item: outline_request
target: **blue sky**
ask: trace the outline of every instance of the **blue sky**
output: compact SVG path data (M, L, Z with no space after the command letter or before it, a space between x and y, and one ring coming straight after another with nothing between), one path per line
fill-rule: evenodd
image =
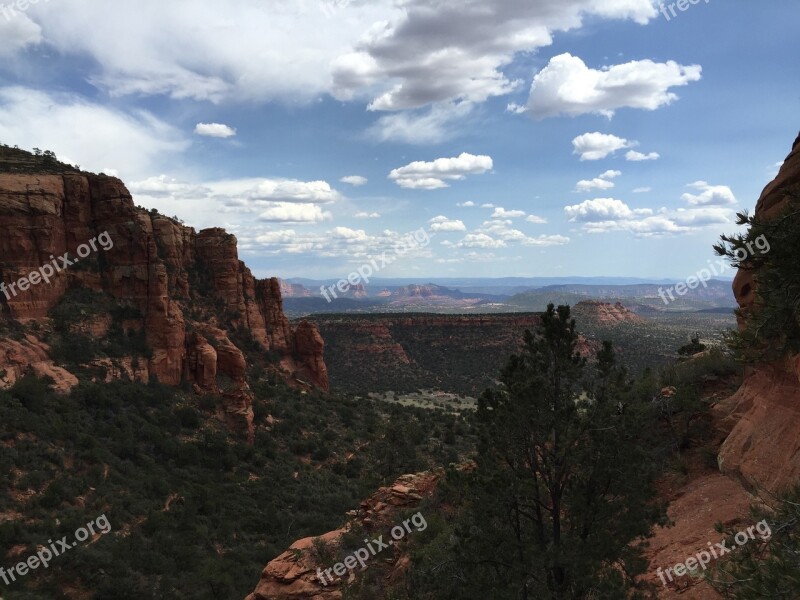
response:
M261 276L339 279L420 227L434 234L430 243L392 262L380 277L618 276L682 279L703 268L720 233L735 231L734 212L751 207L789 150L800 125L800 40L795 33L800 9L795 0L702 0L674 13L649 0L371 0L187 0L155 1L43 0L32 6L8 0L0 12L0 142L50 149L85 169L119 175L129 186L137 203L179 217L196 228L223 226L239 237L241 257Z

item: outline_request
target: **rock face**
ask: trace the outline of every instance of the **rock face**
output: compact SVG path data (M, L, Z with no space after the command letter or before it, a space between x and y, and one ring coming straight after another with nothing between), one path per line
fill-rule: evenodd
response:
M251 393L245 381L246 356L230 339L248 336L262 352L275 354L288 380L300 373L309 384L328 389L322 340L313 325L304 324L294 332L284 314L278 279L258 280L238 257L236 237L216 227L198 232L162 215L136 207L125 185L117 178L80 173L55 163L51 168L38 167L26 152L0 147L0 281L8 285L48 264L61 265L61 255L76 263L26 291L0 293L0 307L5 318L24 321L44 319L70 287L78 286L105 293L142 316L125 325L143 331L153 352L144 372L171 386L187 380L203 392L220 393L226 399L228 416L245 432L252 432ZM13 366L22 349L14 347L10 358L0 356L0 362ZM109 325L101 319L85 333L96 334ZM46 358L38 355L29 364L46 364ZM225 386L219 385L219 375L225 375Z
M670 498L669 517L676 524L674 528L657 529L648 553L652 569L646 578L659 587L659 599L695 598L701 600L717 600L722 598L702 580L682 576L664 586L656 574L658 568L666 569L704 549L708 543L718 542L721 536L714 527L719 522L735 531L753 525L748 506L758 501L758 495L768 496L800 481L800 357L787 357L780 363L760 365L750 369L737 393L713 406L713 414L718 436L723 440L718 455L719 473L705 475L674 491ZM800 183L800 137L791 152L774 181L766 187L756 207L756 216L771 220L783 212L788 203L786 189ZM742 311L756 310L755 279L751 271L740 271L734 280L733 289Z
M342 537L357 523L363 527L364 538L368 538L383 534L385 539L389 539L388 531L399 524L399 512L418 507L424 498L430 496L436 489L441 473L424 472L399 478L392 486L382 488L362 503L360 509L352 512L350 521L341 528L322 535L317 538L306 538L293 543L288 550L269 563L263 571L256 589L244 600L342 600L342 592L338 581L324 585L318 580L317 569L330 569L339 559L332 560L330 564L321 562L316 546L322 543L331 551L325 554L335 555ZM409 565L408 557L403 554L402 544L395 543L392 548L372 557L366 568L380 568L385 570L388 581L396 580ZM348 577L355 578L360 570L360 566Z
M634 313L619 302L612 304L607 302L595 301L584 301L575 305L574 310L576 318L586 318L603 325L614 325L624 323L644 323L644 319Z
M752 370L737 393L725 402L718 405L717 411L730 431L718 455L722 471L740 478L755 489L775 491L797 482L800 477L800 374L800 357L793 356L778 364L762 365ZM786 192L790 187L800 185L800 136L775 180L765 188L756 206L755 216L767 220L774 219L786 209L789 200ZM756 286L753 271L740 271L735 278L733 286L737 301L743 311L754 310Z

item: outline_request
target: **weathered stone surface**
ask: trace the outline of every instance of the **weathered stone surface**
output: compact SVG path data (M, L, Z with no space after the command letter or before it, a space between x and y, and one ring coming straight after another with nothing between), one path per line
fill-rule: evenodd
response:
M255 590L244 600L342 600L341 582L337 580L325 586L318 580L317 569L331 569L332 564L319 564L314 546L316 539L334 551L338 546L341 538L356 522L362 526L366 537L372 532L385 534L394 526L398 525L398 516L402 511L418 507L423 499L432 495L441 477L441 472L425 472L417 474L401 476L394 485L381 488L361 504L360 509L349 513L351 518L342 528L323 534L317 538L312 537L301 539L290 546L289 550L276 558L267 565ZM367 568L386 568L388 581L395 581L411 565L408 556L402 553L402 544L394 544L391 550L386 550L367 563ZM356 572L346 575L348 581L357 576Z
M117 178L56 170L51 174L20 173L8 156L8 149L0 159L0 281L9 285L66 253L74 261L79 246L97 240L83 268L67 268L49 281L7 297L0 293L0 314L22 321L44 319L72 284L106 293L139 309L143 317L125 325L144 332L154 354L146 366L134 369L122 363L105 365L110 376L154 377L171 386L188 380L203 392L220 393L226 400L227 417L247 433L252 434L252 395L245 380L247 364L243 353L230 339L232 332L245 330L267 352L276 353L286 367L283 377L296 386L298 377L327 391L327 373L322 355L323 344L316 327L306 324L293 331L282 310L280 283L275 279L258 281L238 257L236 238L218 227L198 232L171 219L136 207L126 186ZM7 367L6 385L21 375L26 361L42 372L48 359L43 345L35 341L9 346L12 358L0 358L0 368ZM87 335L103 336L111 323L106 314L75 329ZM47 367L66 389L74 378L54 367ZM100 238L106 231L114 247L103 248ZM224 316L206 321L207 315L220 308ZM231 380L222 389L217 380L222 373ZM203 316L193 316L200 302Z

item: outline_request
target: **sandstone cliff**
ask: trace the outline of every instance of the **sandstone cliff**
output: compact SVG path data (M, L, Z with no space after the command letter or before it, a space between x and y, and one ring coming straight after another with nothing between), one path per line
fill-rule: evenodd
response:
M142 367L116 360L111 371L145 380L151 377L171 386L189 381L199 393L214 392L226 398L226 418L239 430L252 433L251 393L245 378L247 363L243 349L232 340L250 340L258 351L276 356L281 375L298 386L297 379L326 390L328 386L322 340L314 325L305 323L294 330L284 315L279 280L257 280L238 256L236 237L218 228L197 231L163 215L136 207L126 186L117 178L84 173L52 161L43 161L25 152L2 147L0 157L0 281L10 284L67 254L75 265L27 290L0 295L0 307L6 322L46 321L46 317L71 288L86 288L110 296L118 305L136 313L124 323L125 330L142 331L153 354ZM28 333L27 338L16 343L0 340L0 370L5 374L0 385L8 385L28 369L52 375L65 389L75 382L48 359L46 345ZM78 258L78 248L106 233L108 242L84 259ZM94 335L103 334L112 324L107 315L80 325Z
M342 600L341 582L324 585L318 580L317 569L329 569L338 559L325 561L320 558L318 548L321 543L330 550L324 554L335 556L343 537L357 525L365 537L382 534L388 539L388 531L398 524L401 512L417 508L425 497L429 497L436 489L441 473L424 472L400 477L393 485L381 488L361 504L360 510L350 512L350 520L341 528L322 535L317 538L305 538L293 543L288 550L270 562L263 571L256 589L244 600ZM367 565L368 569L383 569L389 582L394 581L401 576L410 564L407 556L403 554L402 545L394 543L391 548L374 557ZM351 583L357 574L351 573L347 581Z
M751 370L740 390L731 398L717 407L718 413L729 433L720 451L719 461L722 471L739 478L749 487L755 490L765 489L773 492L797 483L800 476L800 356L790 356L775 364L761 365ZM790 202L788 192L794 186L800 185L800 137L798 137L791 152L774 181L765 188L756 206L755 216L763 220L773 220L786 210ZM756 272L741 269L735 278L733 286L737 301L744 312L756 309Z
M664 587L655 575L657 567L665 568L682 561L721 537L715 530L716 522L735 529L752 525L752 518L748 515L750 504L800 482L800 362L800 357L791 356L775 363L748 367L744 382L734 395L716 404L713 409L717 438L722 440L718 455L719 473L703 475L670 493L669 515L676 527L658 530L650 543L651 573L649 579L660 589L659 598L669 599L690 598L701 600L717 600L722 597L701 580L685 577ZM789 202L787 191L800 183L800 137L775 180L765 188L756 206L755 216L771 221L785 210ZM756 272L741 269L732 284L741 310L756 310Z

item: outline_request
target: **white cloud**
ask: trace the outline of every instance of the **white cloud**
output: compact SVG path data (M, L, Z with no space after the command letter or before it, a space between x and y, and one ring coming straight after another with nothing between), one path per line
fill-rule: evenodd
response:
M388 177L393 180L401 187L411 189L419 189L430 190L449 187L447 181L460 180L471 174L482 174L494 168L492 158L488 156L477 156L463 152L460 156L453 158L441 158L431 162L415 161L406 166L393 170Z
M640 193L647 193L653 190L652 189L651 187L638 187L633 190L633 193L639 194Z
M318 223L327 220L331 220L332 216L330 212L322 210L318 205L312 204L300 204L279 202L271 206L262 212L258 217L259 221L272 222L301 223Z
M162 175L130 183L129 188L133 195L135 202L148 208L156 208L165 213L180 215L191 225L199 228L220 226L220 215L224 214L231 220L224 226L239 231L254 221L304 223L309 224L324 222L332 218L332 213L322 210L321 205L334 203L342 197L324 181L305 182L296 180L256 178L194 182L184 181Z
M571 221L584 222L594 222L633 218L636 213L632 210L621 200L610 198L597 198L599 199L587 200L577 205L569 206L565 207L565 212Z
M108 2L100 0L73 0L67 10L59 10L54 2L31 7L26 13L41 26L44 39L61 55L73 56L92 65L92 82L113 95L164 95L176 99L208 100L213 102L258 100L263 101L308 102L330 90L331 58L346 53L373 23L400 13L390 0L355 2L335 13L326 12L318 1L278 0L259 2L248 0L228 0L223 4L213 0L138 0L134 2ZM85 27L91 23L124 23L124 43L120 43L119 29L114 27Z
M376 219L381 217L380 213L374 212L370 213L366 212L359 212L354 215L354 218L363 219Z
M737 200L730 187L721 185L713 186L704 181L697 181L687 186L701 191L698 195L687 193L683 194L682 199L692 206L723 206L736 204Z
M466 226L461 220L451 220L444 216L437 216L429 221L431 231L440 232L457 232L466 231Z
M484 233L469 233L457 245L457 247L464 248L474 248L493 249L506 247L505 241L501 240L496 240Z
M458 125L473 111L474 105L468 102L436 104L428 108L402 112L398 112L380 117L367 131L368 137L384 142L389 141L423 145L436 144L455 136L459 130Z
M728 209L714 207L708 208L683 208L673 211L663 209L656 215L652 209L633 209L619 199L600 198L565 207L565 214L572 222L581 223L583 230L589 233L604 233L614 231L626 231L641 237L647 237L686 233L700 230L706 227L716 227L732 223L734 212Z
M632 151L627 152L625 157L627 161L639 162L644 161L650 161L657 160L661 157L657 152L653 152L646 154L636 151L630 150Z
M654 110L670 104L679 97L669 90L673 87L684 86L701 79L702 68L698 65L683 66L673 61L658 63L649 60L633 61L596 70L590 68L579 58L566 53L552 58L547 66L534 77L527 109L537 118L551 117L561 115L575 116L592 113L600 114L611 117L616 110L623 108Z
M558 235L542 235L535 238L526 238L522 243L526 246L550 246L565 245L571 242L569 237Z
M365 177L357 175L353 175L351 176L346 176L341 178L339 182L343 183L358 187L362 186L368 183L368 179Z
M84 169L98 172L113 168L124 178L143 178L162 168L188 147L189 143L180 131L144 111L128 114L96 104L74 95L50 93L24 87L0 87L0 140L27 148L37 147L54 151L60 157L75 161Z
M23 12L18 12L13 8L14 3L0 5L0 40L0 58L10 57L26 48L40 43L43 39L41 27ZM13 16L8 11L17 12Z
M477 204L472 201L468 201L461 203L457 203L457 205L455 206L462 207L475 207L476 205Z
M403 10L374 26L350 51L333 62L334 95L341 100L362 96L371 99L370 110L390 111L407 110L443 103L464 101L479 103L492 97L504 95L516 89L521 82L507 78L504 69L519 52L530 52L551 44L553 32L581 28L583 16L588 15L611 19L631 19L643 25L658 14L650 0L539 0L535 2L481 2L474 0L444 0L432 3L428 0L405 0L397 5Z
M581 180L576 185L576 192L587 192L595 189L606 190L614 188L615 184L611 180L620 176L622 172L618 170L607 170L596 178L589 180Z
M493 219L509 219L520 218L526 216L526 214L524 211L516 210L512 210L508 211L501 207L496 207L491 217Z
M486 208L491 209L495 208L495 205L491 203L485 203L481 205L481 208Z
M537 237L530 237L521 231L511 227L513 220L506 218L493 218L483 223L474 233L465 237L457 246L462 247L479 247L490 248L503 247L509 244L517 244L525 246L544 246L563 245L569 243L570 239L559 235L541 235Z
M619 150L631 147L637 145L637 142L628 140L611 134L605 134L597 132L583 134L573 139L574 154L580 155L582 161L591 161L603 159Z
M595 178L591 180L581 180L576 185L576 192L587 192L595 189L604 190L611 189L615 187L614 183L605 179L599 178Z
M228 138L236 136L236 129L224 124L216 123L198 123L195 128L195 132L197 135L217 138Z
M534 215L530 215L526 217L525 221L530 223L537 224L547 224L547 219Z

